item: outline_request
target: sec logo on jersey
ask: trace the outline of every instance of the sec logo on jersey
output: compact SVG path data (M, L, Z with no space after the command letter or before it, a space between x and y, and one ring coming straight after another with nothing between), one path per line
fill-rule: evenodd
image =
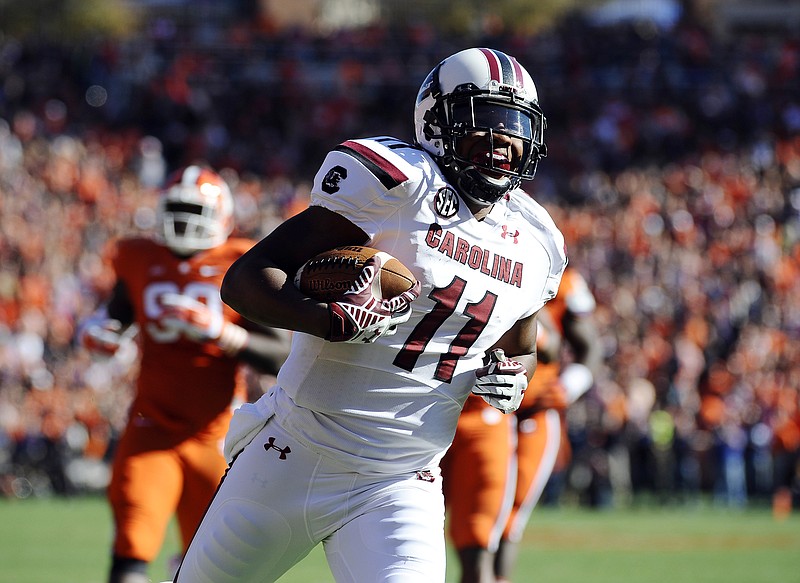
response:
M452 188L448 187L443 187L438 190L435 196L434 205L435 210L438 215L444 218L451 218L458 212L459 206L459 201L458 196Z

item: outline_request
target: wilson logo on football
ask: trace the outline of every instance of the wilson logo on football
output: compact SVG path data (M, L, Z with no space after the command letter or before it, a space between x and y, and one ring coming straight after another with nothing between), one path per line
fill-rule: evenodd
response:
M360 246L345 246L323 252L307 261L295 275L294 283L304 293L320 301L328 302L340 300L353 285L355 292L361 291L374 276L373 272L361 273L368 258L380 252L376 249ZM380 264L380 277L376 280L380 283L381 299L394 298L411 288L416 281L414 275L399 261L387 253L381 251L383 260ZM362 280L357 281L360 275Z

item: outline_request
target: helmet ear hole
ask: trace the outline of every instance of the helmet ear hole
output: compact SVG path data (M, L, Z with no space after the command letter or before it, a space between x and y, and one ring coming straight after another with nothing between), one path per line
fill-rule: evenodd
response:
M436 135L433 130L433 126L440 126L437 116L432 110L427 110L423 117L425 124L423 131L425 136L428 140L432 140Z

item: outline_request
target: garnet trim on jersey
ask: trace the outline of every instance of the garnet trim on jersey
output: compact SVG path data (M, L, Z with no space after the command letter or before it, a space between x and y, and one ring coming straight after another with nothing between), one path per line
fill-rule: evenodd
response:
M357 160L369 170L387 189L391 189L406 181L408 178L402 171L371 149L360 143L350 140L348 140L333 149L348 155L349 155Z

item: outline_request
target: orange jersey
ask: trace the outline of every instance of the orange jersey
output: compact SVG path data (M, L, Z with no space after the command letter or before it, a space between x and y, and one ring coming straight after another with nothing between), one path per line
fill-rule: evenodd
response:
M566 267L557 295L544 306L543 310L548 311L559 333L563 335L563 321L568 312L579 314L594 311L595 302L585 280L575 268ZM535 411L550 408L565 410L567 406L566 395L558 395L564 391L559 386L560 363L556 362L546 363L538 362L534 376L529 383L518 413L523 417Z
M158 324L162 310L158 298L165 293L181 293L206 304L213 310L221 310L226 318L235 323L241 323L242 317L221 302L219 291L223 277L230 265L254 244L253 240L232 238L222 245L186 258L178 257L166 247L150 239L135 238L120 241L112 261L118 279L125 284L139 330L141 360L136 395L130 410L130 421L137 425L154 425L179 435L203 433L221 438L227 430L231 404L235 399L244 400L246 393L244 383L236 373L238 364L236 359L226 355L213 343L197 343L182 336L180 332Z
M518 540L553 470L561 461L562 452L569 452L562 417L567 407L566 394L559 380L560 362L538 364L534 377L529 383L521 406L515 415L503 415L475 395L470 395L464 405L453 443L442 462L446 504L449 512L449 534L457 550L473 547L495 550L497 542L497 525L507 517L504 536L513 542ZM579 273L568 267L565 273L557 296L542 309L550 311L562 334L564 316L569 312L579 314L594 310L594 299ZM508 507L509 495L514 497L512 508ZM508 434L508 423L516 436ZM509 485L514 486L516 491L510 493Z

